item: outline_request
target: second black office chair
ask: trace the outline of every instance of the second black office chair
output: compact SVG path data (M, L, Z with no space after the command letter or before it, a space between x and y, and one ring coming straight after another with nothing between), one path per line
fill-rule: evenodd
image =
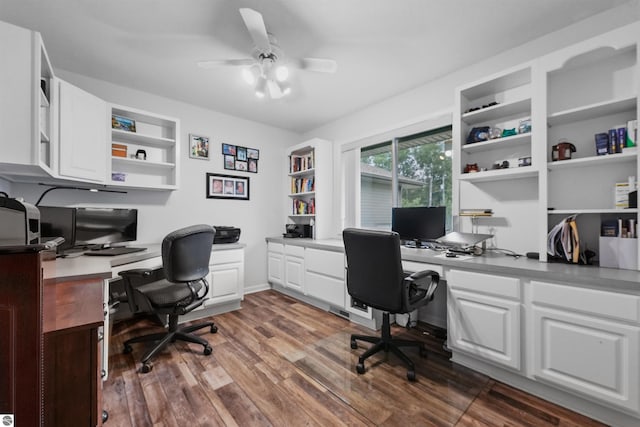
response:
M178 340L201 344L205 355L212 354L212 348L206 340L192 333L192 332L209 326L211 334L217 332L217 326L211 321L179 328L178 323L179 316L185 314L202 305L209 289L209 285L206 279L215 232L213 227L206 225L195 225L174 231L163 239L161 252L162 256L162 271L150 269L135 269L118 273L123 277L128 301L133 313L145 311L161 316L168 316L168 328L165 332L157 333L131 338L124 343L124 353L131 353L133 343L154 341L155 345L145 353L141 360L142 364L141 372L148 373L152 368L150 360L169 344ZM165 278L158 280L157 273L163 273Z
M347 262L347 291L355 301L383 312L383 322L381 328L381 336L351 335L351 348L356 349L358 340L374 343L369 349L359 357L356 371L360 374L365 373L364 360L380 351L393 352L408 366L407 377L411 382L415 380L415 365L400 349L400 347L411 346L418 348L421 356L426 356L426 349L423 342L392 338L390 330L390 314L408 313L426 304L432 300L439 281L438 273L430 270L418 272L406 276L403 271L399 235L394 232L378 231L349 228L342 231Z

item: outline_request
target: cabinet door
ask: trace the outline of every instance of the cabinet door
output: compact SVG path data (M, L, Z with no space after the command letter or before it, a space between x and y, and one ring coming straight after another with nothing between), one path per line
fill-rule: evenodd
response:
M615 406L638 412L640 408L639 384L640 376L638 355L639 353L640 327L569 312L534 306L532 310L534 331L533 356L534 375L539 379L561 387Z
M480 357L485 360L518 370L521 366L520 343L520 303L470 292L459 291L450 289L447 305L449 345L454 349L462 350Z
M304 262L303 258L289 256L285 256L285 282L284 286L295 290L300 292L304 292Z
M243 267L241 263L234 264L210 265L210 285L209 298L204 305L206 306L230 300L241 299L241 292L240 288L242 271Z
M60 104L59 123L59 176L104 183L106 178L107 164L107 127L106 123L107 115L107 106L103 100L64 81L59 80L59 100Z
M268 252L268 279L269 283L273 283L277 284L284 285L284 256L280 253L272 252Z

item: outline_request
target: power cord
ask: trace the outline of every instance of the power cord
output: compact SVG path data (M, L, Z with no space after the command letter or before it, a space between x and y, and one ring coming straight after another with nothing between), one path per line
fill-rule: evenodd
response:
M519 254L514 251L509 249L497 248L488 248L485 250L489 251L493 251L500 252L507 256L511 256L517 259L525 255Z

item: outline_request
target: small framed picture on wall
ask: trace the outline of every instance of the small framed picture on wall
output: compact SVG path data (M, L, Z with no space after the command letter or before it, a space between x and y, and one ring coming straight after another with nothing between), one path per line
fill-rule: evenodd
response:
M190 158L198 159L209 160L209 137L201 136L190 134L189 142L189 154Z

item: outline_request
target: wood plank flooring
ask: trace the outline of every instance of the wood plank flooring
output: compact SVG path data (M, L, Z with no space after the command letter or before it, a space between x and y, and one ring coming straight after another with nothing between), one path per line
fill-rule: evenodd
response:
M406 381L406 369L395 355L382 353L367 360L365 374L359 375L354 371L358 355L364 351L365 343L357 351L350 348L350 333L373 334L370 330L271 290L245 295L241 310L213 317L219 328L218 334L210 334L207 328L199 332L213 346L213 355L204 356L200 345L176 342L155 359L153 370L147 374L139 373L139 360L147 344L136 344L131 354L121 354L123 340L151 331L155 326L148 320L124 321L114 325L110 353L110 373L103 390L104 407L109 413L108 426L339 426L598 426L602 425L590 419L500 383L464 367L451 363L439 340L422 325L409 331L395 326L393 334L424 340L429 351L428 359L420 358L416 350L406 350L416 365L417 382Z

